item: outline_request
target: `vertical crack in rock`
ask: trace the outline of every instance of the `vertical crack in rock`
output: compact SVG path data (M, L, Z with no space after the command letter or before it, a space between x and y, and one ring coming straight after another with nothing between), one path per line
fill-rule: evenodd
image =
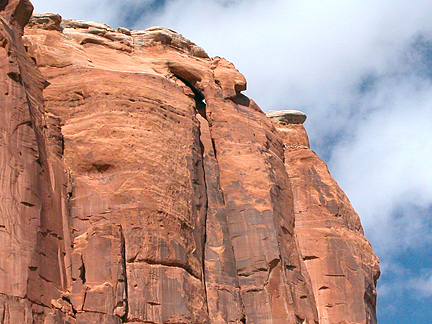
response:
M284 166L283 143L277 140L271 132L268 132L266 136L268 140L269 151L277 154L268 154L268 167L269 177L273 185L270 191L270 196L273 206L273 213L275 228L279 230L278 242L282 266L281 271L283 280L293 283L285 292L288 303L293 309L297 323L318 323L318 315L316 307L315 300L309 275L301 257L299 247L294 232L294 211L292 191L288 176Z
M207 292L207 299L209 306L209 313L211 321L215 323L241 323L244 316L235 264L235 260L228 227L225 204L219 182L219 173L218 166L213 147L207 120L200 115L197 115L201 125L201 138L204 145L204 166L206 177L208 204L208 208L206 228L205 265L205 280Z
M230 63L222 59L216 58L212 67L214 76L219 86L203 86L203 91L207 104L211 136L219 153L217 158L220 170L221 184L225 196L229 223L229 229L233 246L242 300L244 304L247 323L269 323L280 320L286 320L294 322L296 313L306 318L311 323L317 322L317 316L313 298L309 293L306 281L300 271L300 260L292 229L294 223L292 208L288 206L292 199L289 193L289 185L283 162L283 152L281 144L259 107L251 100L239 93L245 86L244 78ZM295 276L286 278L285 263L296 265ZM295 279L291 287L284 284L291 279ZM284 234L283 228L291 230ZM312 298L299 298L310 295ZM238 170L234 174L231 170Z
M304 278L299 252L293 233L294 217L288 179L285 169L282 145L276 134L271 133L272 128L269 123L265 126L266 117L255 103L238 92L245 89L245 78L225 59L215 58L212 63L214 81L208 74L202 74L196 69L173 62L168 63L170 71L196 92L203 93L208 109L205 114L210 124L209 130L210 138L208 147L214 147L225 154L217 156L223 191L228 200L224 202L229 220L228 227L235 255L237 278L245 309L246 321L260 323L282 319L295 321L295 313L303 316L311 323L317 322L317 315L313 296L310 291L310 282ZM292 280L293 285L288 287L283 283ZM229 170L241 169L236 174ZM268 229L264 236L261 228ZM267 187L271 188L270 192L266 192ZM287 272L287 266L292 269ZM210 213L207 219L209 224Z
M219 170L214 143L206 116L206 101L201 91L196 88L193 84L199 77L188 80L184 76L193 75L182 69L183 77L177 74L178 70L171 70L177 78L183 82L193 93L198 114L196 116L200 123L200 139L202 146L202 156L207 203L204 257L204 279L206 290L209 318L211 323L245 323L244 307L241 300L235 261L227 220L226 208L219 180Z
M209 199L209 189L207 181L208 174L206 169L205 154L205 148L203 140L202 114L205 114L205 103L204 98L199 96L199 93L195 93L195 105L197 112L196 118L198 119L199 125L200 155L203 178L203 184L205 191L205 215L203 233L203 248L201 257L202 263L202 279L205 290L205 296L206 304L210 322L213 321L209 313L209 302L207 285L207 281L208 275L206 269L206 258L208 239L209 237L207 229L209 218L208 220L210 206Z
M72 256L72 274L73 284L67 297L70 300L73 307L77 312L77 319L90 321L94 316L92 313L104 314L105 317L112 320L127 318L128 303L127 302L127 287L125 263L125 243L121 226L110 224L94 226L85 233L75 238Z
M113 314L119 316L122 320L122 322L127 322L128 315L129 309L128 300L128 283L126 271L126 244L124 235L122 230L120 239L121 241L121 254L120 267L121 271L117 283L118 287L116 289L120 294L118 295L122 295L117 302L115 309L113 310ZM124 287L122 290L122 286Z

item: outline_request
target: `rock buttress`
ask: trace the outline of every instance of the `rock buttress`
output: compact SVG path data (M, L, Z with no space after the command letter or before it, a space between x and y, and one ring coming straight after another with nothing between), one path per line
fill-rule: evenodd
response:
M59 120L45 111L43 105L42 91L46 83L40 72L27 54L21 38L22 30L33 9L29 1L2 1L0 9L0 182L0 323L42 323L52 309L52 301L61 297L60 292L65 290L69 285L67 267L71 242L65 196L67 180L62 159L62 138L59 125Z
M285 148L285 163L290 179L294 197L295 219L295 231L299 244L302 256L310 276L319 314L319 321L324 324L337 323L359 323L372 324L376 323L376 285L379 274L378 260L369 243L364 236L359 217L345 194L330 174L326 165L309 147L308 137L302 124L304 119L297 123L292 123L301 113L293 111L283 111L276 114L268 113L282 137Z

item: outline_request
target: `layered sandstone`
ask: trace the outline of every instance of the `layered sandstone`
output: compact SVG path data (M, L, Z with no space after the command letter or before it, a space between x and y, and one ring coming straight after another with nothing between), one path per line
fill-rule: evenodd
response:
M2 108L1 195L2 225L0 232L2 260L13 257L0 265L3 323L375 323L375 290L377 261L362 233L358 218L346 198L329 175L324 179L329 188L325 189L309 177L308 164L290 157L291 147L307 147L305 133L299 133L301 114L288 120L280 117L276 128L255 103L241 93L246 87L246 80L231 63L220 57L209 58L203 49L172 30L156 27L143 31L133 31L123 28L114 29L102 23L62 19L56 14L34 15L24 32L27 54L19 36L26 20L12 17L29 17L27 1L15 1L18 14L13 14L12 2L2 9L2 80ZM344 295L353 306L346 314L341 313L339 304ZM342 217L327 212L326 205L337 206ZM324 244L307 241L312 234ZM329 287L324 298L321 290L323 286Z
M62 149L58 142L61 137L58 117L44 111L42 91L47 84L35 64L27 54L21 39L22 30L32 11L32 5L26 0L2 2L0 8L0 71L1 75L0 90L0 148L1 152L0 167L0 319L1 323L25 323L42 322L51 309L51 300L59 298L62 291L67 289L68 283L66 274L70 256L71 243L66 194L67 176L62 158Z
M293 120L299 116L298 112L288 111L280 111L276 117L273 113L267 114L275 123L285 146L285 164L292 186L294 200L295 222L295 231L303 258L310 276L319 314L319 322L324 324L337 323L376 323L375 309L376 305L376 283L379 276L378 261L369 243L364 237L359 217L354 210L347 197L330 174L326 165L309 147L309 141L302 123L285 122L282 120Z

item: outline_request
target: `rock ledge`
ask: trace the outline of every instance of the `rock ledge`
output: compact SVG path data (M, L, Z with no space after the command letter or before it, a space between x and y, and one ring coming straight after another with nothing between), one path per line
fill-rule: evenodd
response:
M209 58L205 50L194 43L182 35L170 29L158 26L151 27L144 30L130 30L121 26L116 30L105 24L97 22L71 19L62 19L61 15L50 13L43 14L33 14L28 24L29 28L35 28L49 30L58 30L68 35L68 37L79 40L81 44L90 43L104 45L112 48L130 52L134 49L159 45L168 46L192 56L200 58ZM117 43L117 45L111 43Z

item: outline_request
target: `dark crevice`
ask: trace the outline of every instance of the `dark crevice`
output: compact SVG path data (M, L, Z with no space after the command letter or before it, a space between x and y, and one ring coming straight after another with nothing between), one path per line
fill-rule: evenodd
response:
M6 74L8 75L8 77L14 81L19 83L22 84L22 78L20 73L14 72L10 72Z
M125 294L125 298L123 301L125 305L125 312L123 316L120 318L122 318L122 322L127 322L127 319L129 315L129 306L128 299L129 301L128 290L128 281L126 269L126 246L125 239L123 233L122 227L120 227L120 231L121 251L121 261L123 269L122 278L118 280L119 282L123 281L124 283Z
M126 260L126 263L135 263L138 256L138 251L136 254Z
M264 288L260 288L257 287L253 288L247 288L243 290L245 294L246 293L249 293L260 292L264 291Z
M65 295L62 295L61 298L63 300L69 304L71 308L74 315L78 314L77 313L77 310L74 308L72 303L69 297Z
M274 268L279 264L280 260L281 259L273 259L273 260L269 262L268 269L265 270L268 271L267 279L266 280L265 285L267 285L270 279L270 277Z
M31 129L33 126L32 121L30 120L26 120L28 121L24 121L18 124L15 128L13 132L14 134L17 131L20 126L22 126L26 125L30 127Z
M204 146L201 140L201 129L202 125L200 124L198 131L199 150L200 154L200 160L196 166L196 167L201 168L202 178L205 188L206 198L206 202L204 207L206 211L206 214L203 226L204 232L203 230L202 252L202 256L203 282L205 286L204 268L205 270L205 248L207 240L206 225L208 206L208 191L205 171L204 162ZM197 89L187 80L183 78L176 74L173 75L183 82L194 94L195 106L196 110L202 117L206 119L206 102L204 97L202 93ZM185 270L195 277L198 277L192 273L192 269L189 268ZM202 164L199 167L199 162Z
M281 227L281 228L284 234L286 234L292 236L292 234L286 227L282 226Z
M9 0L0 0L0 10L4 10L5 9L9 2Z
M60 140L61 150L61 154L62 158L64 156L65 146L65 140L63 134L61 132L61 128L60 131Z
M305 323L305 319L300 317L297 315L295 315L296 319L296 324L301 324Z
M159 306L162 304L155 302L148 302L146 303L152 306Z
M105 172L114 166L110 165L112 164L105 163L93 163L92 166L93 169L101 173Z
M333 277L345 277L345 275L343 274L327 274L324 276Z
M82 281L83 285L86 281L86 271L85 266L83 261L82 259L82 264L80 268L79 269L79 276Z
M50 283L54 282L51 280L46 278L39 273L39 278L40 278L46 282Z
M205 189L206 194L206 198L205 211L206 211L205 218L203 226L204 229L203 234L202 257L202 269L203 273L202 276L203 278L204 292L206 296L206 301L208 300L207 295L207 282L205 274L206 273L205 268L205 254L207 242L207 220L209 207L208 198L208 192L207 183L205 178L204 159L204 147L202 142L200 140L201 148L201 154L202 164L203 178ZM208 304L206 302L207 308L207 314L209 314Z
M175 74L174 75L175 77L182 81L185 85L191 89L194 94L194 99L196 103L196 108L198 112L202 117L206 119L206 102L204 97L202 93L197 89L187 80Z
M200 154L201 165L200 165L205 194L205 214L203 226L202 254L202 274L204 289L204 293L206 296L206 301L208 300L207 295L207 284L205 266L207 238L207 222L209 207L209 196L206 176L205 165L205 149L204 144L201 139L202 129L202 122L199 123L198 135ZM197 90L190 86L195 95L196 109L199 114L205 119L205 109L206 109L204 97ZM208 304L206 302L207 308L207 314L209 314Z
M217 152L215 142L213 138L211 138L212 147L214 154L215 159L217 159Z
M28 207L34 207L35 205L31 203L23 201L20 202L20 203Z
M318 289L320 290L324 290L331 289L327 286L323 286Z
M201 278L200 274L195 273L191 267L180 262L165 260L157 260L159 261L148 259L137 259L135 258L133 262L129 262L129 260L128 259L128 263L146 263L152 265L156 265L170 267L182 269L184 270L196 279L201 280Z

